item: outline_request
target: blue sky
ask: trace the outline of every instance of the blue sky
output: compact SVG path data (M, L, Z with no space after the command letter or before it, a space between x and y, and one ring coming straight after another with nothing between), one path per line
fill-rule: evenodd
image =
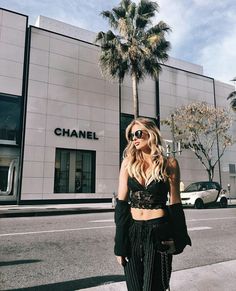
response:
M218 80L233 84L229 81L236 76L236 0L159 0L160 11L153 21L154 23L163 20L171 26L172 30L168 37L172 46L170 56L183 60L198 64L203 65L205 75L213 77ZM109 29L108 25L99 14L104 10L109 10L113 7L119 4L120 0L56 0L52 1L44 0L0 0L0 6L4 8L28 15L30 24L34 25L36 20L37 16L41 15L56 19L80 27L97 32L101 30L105 31Z

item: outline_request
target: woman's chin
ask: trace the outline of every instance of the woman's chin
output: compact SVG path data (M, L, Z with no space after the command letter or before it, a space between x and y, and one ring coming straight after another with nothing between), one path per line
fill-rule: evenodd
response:
M137 150L141 150L142 148L143 147L139 145L135 145L135 147Z

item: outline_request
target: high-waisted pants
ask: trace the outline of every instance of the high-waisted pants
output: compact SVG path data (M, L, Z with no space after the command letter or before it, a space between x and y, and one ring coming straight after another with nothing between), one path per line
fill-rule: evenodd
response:
M127 263L125 264L124 269L128 291L163 291L167 289L169 285L169 281L171 273L172 265L172 255L168 254L165 252L161 252L156 249L155 239L153 234L153 230L157 229L157 225L166 222L166 217L157 218L145 221L139 221L133 220L129 230L130 245L131 249L131 253Z

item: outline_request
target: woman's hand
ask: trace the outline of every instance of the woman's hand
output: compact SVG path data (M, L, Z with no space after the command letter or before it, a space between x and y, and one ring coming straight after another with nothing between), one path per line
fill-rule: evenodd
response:
M168 246L168 250L167 251L166 250L167 254L171 254L175 253L176 250L175 245L173 240L170 240L166 241L162 241L161 243L166 246Z
M126 257L120 256L116 256L118 262L121 266L125 266L128 261L128 258Z

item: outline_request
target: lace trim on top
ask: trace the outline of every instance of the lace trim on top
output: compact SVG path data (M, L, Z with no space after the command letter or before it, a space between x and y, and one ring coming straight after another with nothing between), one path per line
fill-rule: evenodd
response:
M166 206L166 202L162 201L157 201L157 199L155 199L155 196L147 190L143 190L145 191L131 191L130 196L131 207L133 208L146 209L164 209Z

